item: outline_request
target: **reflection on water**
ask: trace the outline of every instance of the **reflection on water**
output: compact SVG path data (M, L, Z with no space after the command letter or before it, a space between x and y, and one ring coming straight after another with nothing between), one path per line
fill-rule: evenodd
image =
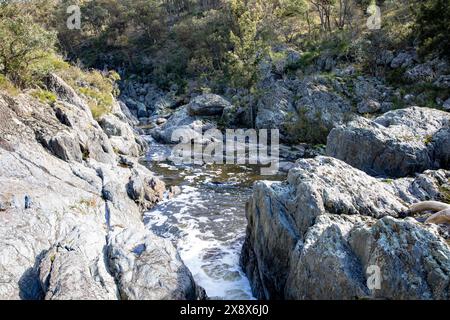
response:
M182 193L175 198L166 200L145 215L146 225L159 235L170 238L177 247L183 260L192 273L198 284L205 288L210 298L225 299L253 299L248 280L243 273L239 265L239 256L246 230L245 204L251 194L251 187L256 180L281 180L281 176L271 177L259 176L260 169L256 166L220 165L196 166L175 166L167 161L161 162L162 155L169 153L168 147L152 143L147 158L147 166L164 180L168 186L172 185L181 187Z

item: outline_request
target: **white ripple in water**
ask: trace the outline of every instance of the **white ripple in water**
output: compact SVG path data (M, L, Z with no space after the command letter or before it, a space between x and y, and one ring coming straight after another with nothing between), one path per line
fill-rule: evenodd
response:
M253 299L249 282L239 266L239 257L245 231L246 223L244 213L244 208L246 196L242 194L240 190L226 191L210 188L183 186L181 195L173 199L165 201L146 214L147 225L157 233L173 240L177 246L181 257L192 273L196 282L204 288L210 298L225 299ZM186 177L191 183L197 176Z

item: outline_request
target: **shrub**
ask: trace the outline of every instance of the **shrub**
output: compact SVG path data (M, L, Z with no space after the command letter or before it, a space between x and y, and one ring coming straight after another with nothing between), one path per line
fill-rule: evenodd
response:
M19 89L17 89L11 81L3 75L0 74L0 90L4 90L5 91L9 94L14 96L18 94L19 93Z
M54 32L47 31L42 27L34 22L31 14L23 13L18 5L7 2L1 2L0 7L0 71L14 83L19 86L24 87L30 84L33 80L30 66L34 63L45 57L53 47L55 42L56 36Z
M421 53L426 54L435 51L450 58L450 6L447 0L424 0L420 6L416 21L415 29L418 37L421 41Z

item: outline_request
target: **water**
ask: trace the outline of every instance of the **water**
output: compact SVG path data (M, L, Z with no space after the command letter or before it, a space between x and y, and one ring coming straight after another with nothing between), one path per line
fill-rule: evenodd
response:
M251 194L254 181L269 178L259 176L259 168L255 166L223 165L193 166L175 166L169 161L161 161L171 150L167 147L153 142L148 152L146 165L169 186L180 186L181 194L174 198L165 200L145 215L145 224L158 235L171 239L180 252L180 256L191 271L197 283L205 289L209 297L215 299L253 299L249 282L239 265L239 256L244 239L247 222L245 216L245 205ZM272 180L281 180L282 176L268 177Z

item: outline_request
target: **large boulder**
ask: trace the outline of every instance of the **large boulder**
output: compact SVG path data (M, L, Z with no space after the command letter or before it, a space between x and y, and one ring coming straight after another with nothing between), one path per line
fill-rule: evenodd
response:
M181 142L177 138L183 137L184 141L201 139L202 135L202 132L215 127L214 123L198 117L190 116L187 107L183 107L178 110L169 118L167 122L160 127L152 130L151 133L154 139L163 143L170 144Z
M191 116L222 116L224 109L231 106L229 102L220 96L215 94L204 94L194 98L187 106L188 114Z
M184 264L169 240L159 238L143 229L133 229L119 230L110 234L107 250L109 267L116 280L121 298L125 300L195 300L203 295L202 289L196 286L190 272Z
M347 125L333 129L327 139L327 155L343 160L353 166L373 175L384 175L396 177L403 177L434 168L446 168L445 151L440 152L441 145L432 142L435 134L440 130L450 125L450 114L442 111L425 108L413 107L392 111L372 121L361 117ZM440 133L439 141L443 141L448 134L448 130Z
M399 184L405 189L399 190L396 184L389 181L378 180L336 159L318 156L316 159L299 160L284 183L262 182L256 183L253 194L246 208L248 224L247 234L241 257L241 263L250 280L255 295L262 299L358 299L373 298L396 299L449 299L450 267L450 247L440 235L438 226L425 226L411 218L404 220L399 219L410 203L419 201L423 191L415 181L410 179L400 179ZM379 287L370 286L374 270L379 272ZM435 189L439 190L439 181L430 177L435 185ZM450 173L446 172L447 180Z

